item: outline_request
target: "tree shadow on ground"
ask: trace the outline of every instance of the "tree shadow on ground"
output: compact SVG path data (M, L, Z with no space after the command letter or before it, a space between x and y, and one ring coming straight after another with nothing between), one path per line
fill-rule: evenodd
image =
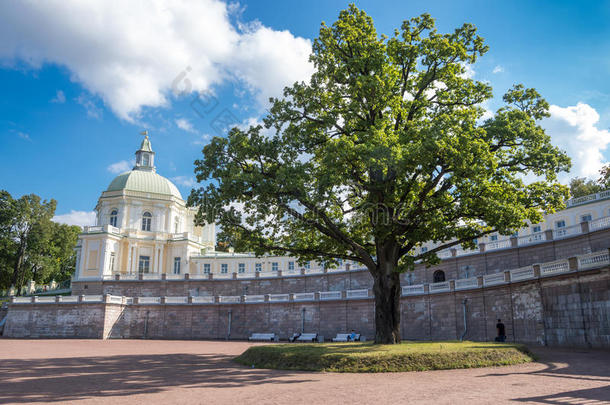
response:
M536 348L532 350L537 359L538 363L544 365L544 369L530 370L519 372L501 372L501 369L496 372L483 375L479 377L518 375L553 377L561 379L576 379L576 380L607 383L606 386L579 390L568 391L542 396L512 399L518 402L553 404L580 403L595 404L610 403L610 352L599 350L565 350ZM531 383L537 383L534 378Z
M193 388L208 388L235 387L273 383L279 384L307 382L311 380L299 379L286 380L281 378L292 374L273 370L249 369L232 362L233 356L214 354L153 354L149 355L124 355L120 356L41 359L12 359L0 361L0 403L49 402L58 402L91 398L156 393L177 386Z

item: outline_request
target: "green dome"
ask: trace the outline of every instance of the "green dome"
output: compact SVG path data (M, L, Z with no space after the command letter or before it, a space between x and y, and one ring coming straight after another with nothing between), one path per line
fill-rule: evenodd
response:
M179 191L171 181L164 177L152 171L138 170L132 170L118 175L110 184L106 191L121 191L123 190L158 194L163 195L176 197L182 200L182 197Z

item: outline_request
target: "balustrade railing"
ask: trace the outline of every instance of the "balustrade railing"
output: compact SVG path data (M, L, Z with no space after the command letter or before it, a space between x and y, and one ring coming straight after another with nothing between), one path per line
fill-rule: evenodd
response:
M219 296L219 302L222 303L237 303L241 302L241 297L239 296Z
M265 300L265 295L245 295L244 298L245 302L250 303L257 303L264 302Z
M322 291L324 292L319 292L320 300L336 300L341 299L342 295L341 291Z
M424 294L425 292L425 288L423 284L419 284L417 285L413 285L403 286L402 289L402 294L403 296Z
M610 264L610 255L608 250L604 251L596 252L584 255L578 256L578 269L583 270L600 267L606 265Z
M545 275L561 273L568 272L570 271L569 264L568 260L558 260L552 262L544 263L540 265L540 271L541 275Z
M214 303L215 301L215 297L213 296L193 296L191 297L192 303L200 304L204 304Z
M518 237L518 245L521 246L537 243L541 242L546 241L546 233L544 232L536 232L538 233L533 233L531 234Z
M182 296L166 296L165 299L165 303L168 304L187 304L188 302L188 297Z
M535 274L533 266L526 266L528 267L524 267L516 269L510 270L510 280L513 281L517 281L530 279L535 278Z
M487 251L491 251L501 249L509 248L513 245L512 244L510 239L505 239L501 240L489 242L485 245L486 252Z
M580 224L577 224L572 226L554 229L553 232L553 238L556 239L560 239L582 234L582 228Z
M444 282L429 283L429 292L432 293L448 292L451 289L449 280Z
M476 277L470 277L472 278L461 279L455 280L455 288L456 290L460 290L478 288L478 278Z
M605 217L590 221L589 224L589 230L592 231L608 228L610 227L610 216L606 217Z
M141 304L160 304L161 302L161 297L138 297L138 303Z
M315 293L294 293L293 296L293 300L296 301L311 301L315 300Z
M503 272L499 272L501 273L497 273L483 276L483 285L485 286L489 286L498 285L506 283L505 278L505 273Z
M290 295L288 294L269 294L268 297L269 302L288 302L290 299Z
M369 293L368 295L369 290L367 289L360 289L356 290L347 290L346 293L346 298L350 299L369 298Z

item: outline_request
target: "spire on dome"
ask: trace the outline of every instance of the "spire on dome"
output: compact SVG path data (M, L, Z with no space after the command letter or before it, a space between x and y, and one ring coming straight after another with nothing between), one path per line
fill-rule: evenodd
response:
M148 133L146 130L140 133L143 135L145 135L145 137L141 144L140 148L136 152L136 165L133 170L144 170L155 171L154 162L154 158L155 152L152 150L150 141L148 137Z

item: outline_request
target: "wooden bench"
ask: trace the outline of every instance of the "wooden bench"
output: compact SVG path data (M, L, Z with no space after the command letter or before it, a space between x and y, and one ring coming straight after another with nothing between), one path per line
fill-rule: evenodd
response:
M333 342L344 342L353 341L348 337L350 337L351 334L343 334L339 333L341 334L337 334L335 338L332 339ZM360 334L355 334L355 336L353 340L354 341L360 341Z
M250 341L275 341L279 340L276 335L275 333L254 333L247 339Z
M297 339L296 337L296 341L305 342L312 342L316 341L318 334L316 333L302 333Z

